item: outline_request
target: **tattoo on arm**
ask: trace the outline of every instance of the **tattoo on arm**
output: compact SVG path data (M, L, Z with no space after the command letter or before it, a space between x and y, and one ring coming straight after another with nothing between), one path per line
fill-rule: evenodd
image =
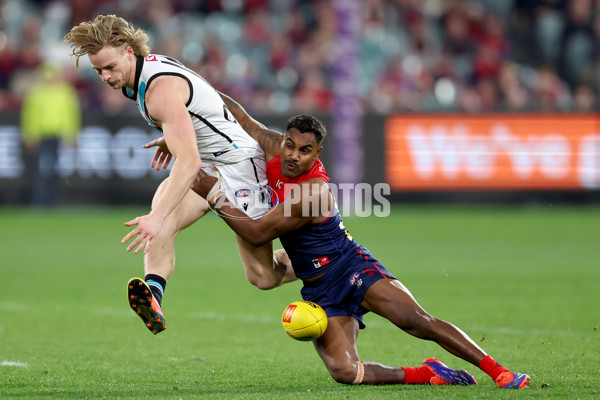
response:
M275 157L280 154L283 137L280 133L266 129L257 130L253 133L249 133L259 144L265 153L270 156Z

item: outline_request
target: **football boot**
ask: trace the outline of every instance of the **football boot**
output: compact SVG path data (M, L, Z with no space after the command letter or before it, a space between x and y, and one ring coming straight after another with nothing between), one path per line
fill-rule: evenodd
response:
M445 364L434 358L428 358L422 363L429 368L434 375L430 380L430 385L476 385L477 383L473 376L463 370L455 370L448 368Z
M504 388L508 388L521 389L527 387L531 378L528 375L509 371L505 371L498 376L495 380L495 382L499 387Z
M133 311L141 318L148 329L154 334L161 332L166 329L165 320L161 307L157 300L154 297L150 288L146 282L139 278L132 278L128 283L128 289L127 291L129 304Z

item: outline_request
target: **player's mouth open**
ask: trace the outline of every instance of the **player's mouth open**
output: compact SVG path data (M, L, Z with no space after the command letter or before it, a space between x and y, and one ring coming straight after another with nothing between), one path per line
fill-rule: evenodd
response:
M298 165L295 163L288 161L284 162L289 170L293 170L298 168Z

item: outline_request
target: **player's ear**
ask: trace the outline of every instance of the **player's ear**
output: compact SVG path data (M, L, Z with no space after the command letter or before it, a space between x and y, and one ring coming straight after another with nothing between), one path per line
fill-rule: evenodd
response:
M314 159L315 160L317 159L323 149L323 146L320 146L318 151Z

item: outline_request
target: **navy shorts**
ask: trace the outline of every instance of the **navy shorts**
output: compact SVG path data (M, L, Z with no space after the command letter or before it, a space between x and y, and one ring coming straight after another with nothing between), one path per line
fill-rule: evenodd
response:
M361 245L354 253L348 257L347 261L334 270L328 270L324 276L313 282L305 282L301 292L303 299L319 304L325 311L328 317L341 316L351 316L358 320L360 329L366 328L361 317L369 311L360 306L360 305L368 288L382 278L389 278L396 279L369 251L366 247Z

